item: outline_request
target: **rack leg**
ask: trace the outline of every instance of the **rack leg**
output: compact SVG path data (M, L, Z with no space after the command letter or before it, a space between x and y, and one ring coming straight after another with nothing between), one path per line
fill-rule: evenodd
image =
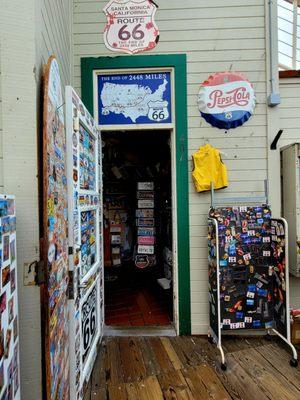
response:
M221 343L217 343L219 344L217 346L220 352L221 356L221 368L224 372L225 371L227 370L227 366L225 356Z
M293 355L291 360L290 361L290 365L293 367L297 367L298 365L298 355L296 349L291 342L276 330L274 329L270 330L279 337L291 348Z
M224 372L225 371L227 370L227 366L224 351L222 347L221 342L215 335L212 335L209 331L208 336L208 341L213 344L214 343L218 344L217 345L218 350L220 351L221 357L221 368Z

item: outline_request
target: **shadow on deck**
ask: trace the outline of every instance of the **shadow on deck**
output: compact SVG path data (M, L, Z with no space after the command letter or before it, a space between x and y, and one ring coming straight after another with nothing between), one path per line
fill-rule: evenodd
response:
M248 400L300 400L300 367L294 368L289 366L290 354L276 341L268 341L264 339L253 339L223 338L228 367L226 373L221 370L219 360L219 354L215 346L209 344L206 338L195 336L191 337L158 338L148 337L126 337L105 338L97 359L86 394L85 400L171 400L181 399L188 400L192 399L207 400L239 399Z

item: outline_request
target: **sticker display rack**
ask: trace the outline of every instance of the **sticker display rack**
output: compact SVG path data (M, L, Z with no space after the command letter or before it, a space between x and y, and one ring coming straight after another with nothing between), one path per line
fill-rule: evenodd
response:
M20 390L19 373L20 375L19 359L18 306L17 269L16 232L16 220L15 197L1 194L0 197L0 257L1 275L0 298L1 323L0 326L0 395L1 399L19 400L21 396Z
M222 334L227 331L245 330L249 335L249 330L262 330L267 334L274 334L281 338L292 350L291 366L296 367L298 363L297 352L291 341L289 305L288 234L288 227L286 221L281 218L277 219L271 217L271 209L267 206L256 206L238 206L211 208L209 213L208 224L208 265L210 324L208 336L210 341L216 344L221 354L221 369L227 370L225 354L222 345Z

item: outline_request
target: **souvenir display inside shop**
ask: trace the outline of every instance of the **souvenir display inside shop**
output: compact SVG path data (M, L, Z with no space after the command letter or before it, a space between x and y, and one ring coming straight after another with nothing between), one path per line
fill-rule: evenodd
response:
M15 200L14 196L10 196L0 195L0 265L2 273L0 293L1 322L0 333L0 399L20 399L19 374L19 346L18 323L18 301L17 278L16 241L16 221Z
M211 208L209 215L208 241L209 257L209 288L210 310L210 339L218 344L222 358L222 368L226 369L225 357L221 345L221 332L227 330L254 329L263 329L269 334L276 334L284 340L292 349L293 355L291 362L293 366L297 364L297 354L291 343L290 332L288 266L286 255L286 250L288 246L288 236L286 220L280 219L271 218L271 209L267 206L239 206L231 207Z
M168 131L144 132L133 132L103 133L102 137L103 157L103 190L104 230L105 286L105 325L139 326L150 325L170 325L173 317L172 268L172 216L170 135Z

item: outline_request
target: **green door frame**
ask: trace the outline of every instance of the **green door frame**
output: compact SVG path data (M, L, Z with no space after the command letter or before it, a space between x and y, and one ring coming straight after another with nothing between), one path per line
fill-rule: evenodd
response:
M177 117L175 122L176 130L176 174L177 196L177 237L178 242L177 246L178 252L178 305L179 331L180 335L191 334L190 272L190 255L189 232L189 193L188 170L188 153L187 149L188 137L187 112L187 81L186 58L185 53L180 55L130 56L115 57L85 58L81 58L81 77L82 99L88 109L93 116L94 112L93 79L93 70L106 69L164 68L174 68L175 82L175 108Z

